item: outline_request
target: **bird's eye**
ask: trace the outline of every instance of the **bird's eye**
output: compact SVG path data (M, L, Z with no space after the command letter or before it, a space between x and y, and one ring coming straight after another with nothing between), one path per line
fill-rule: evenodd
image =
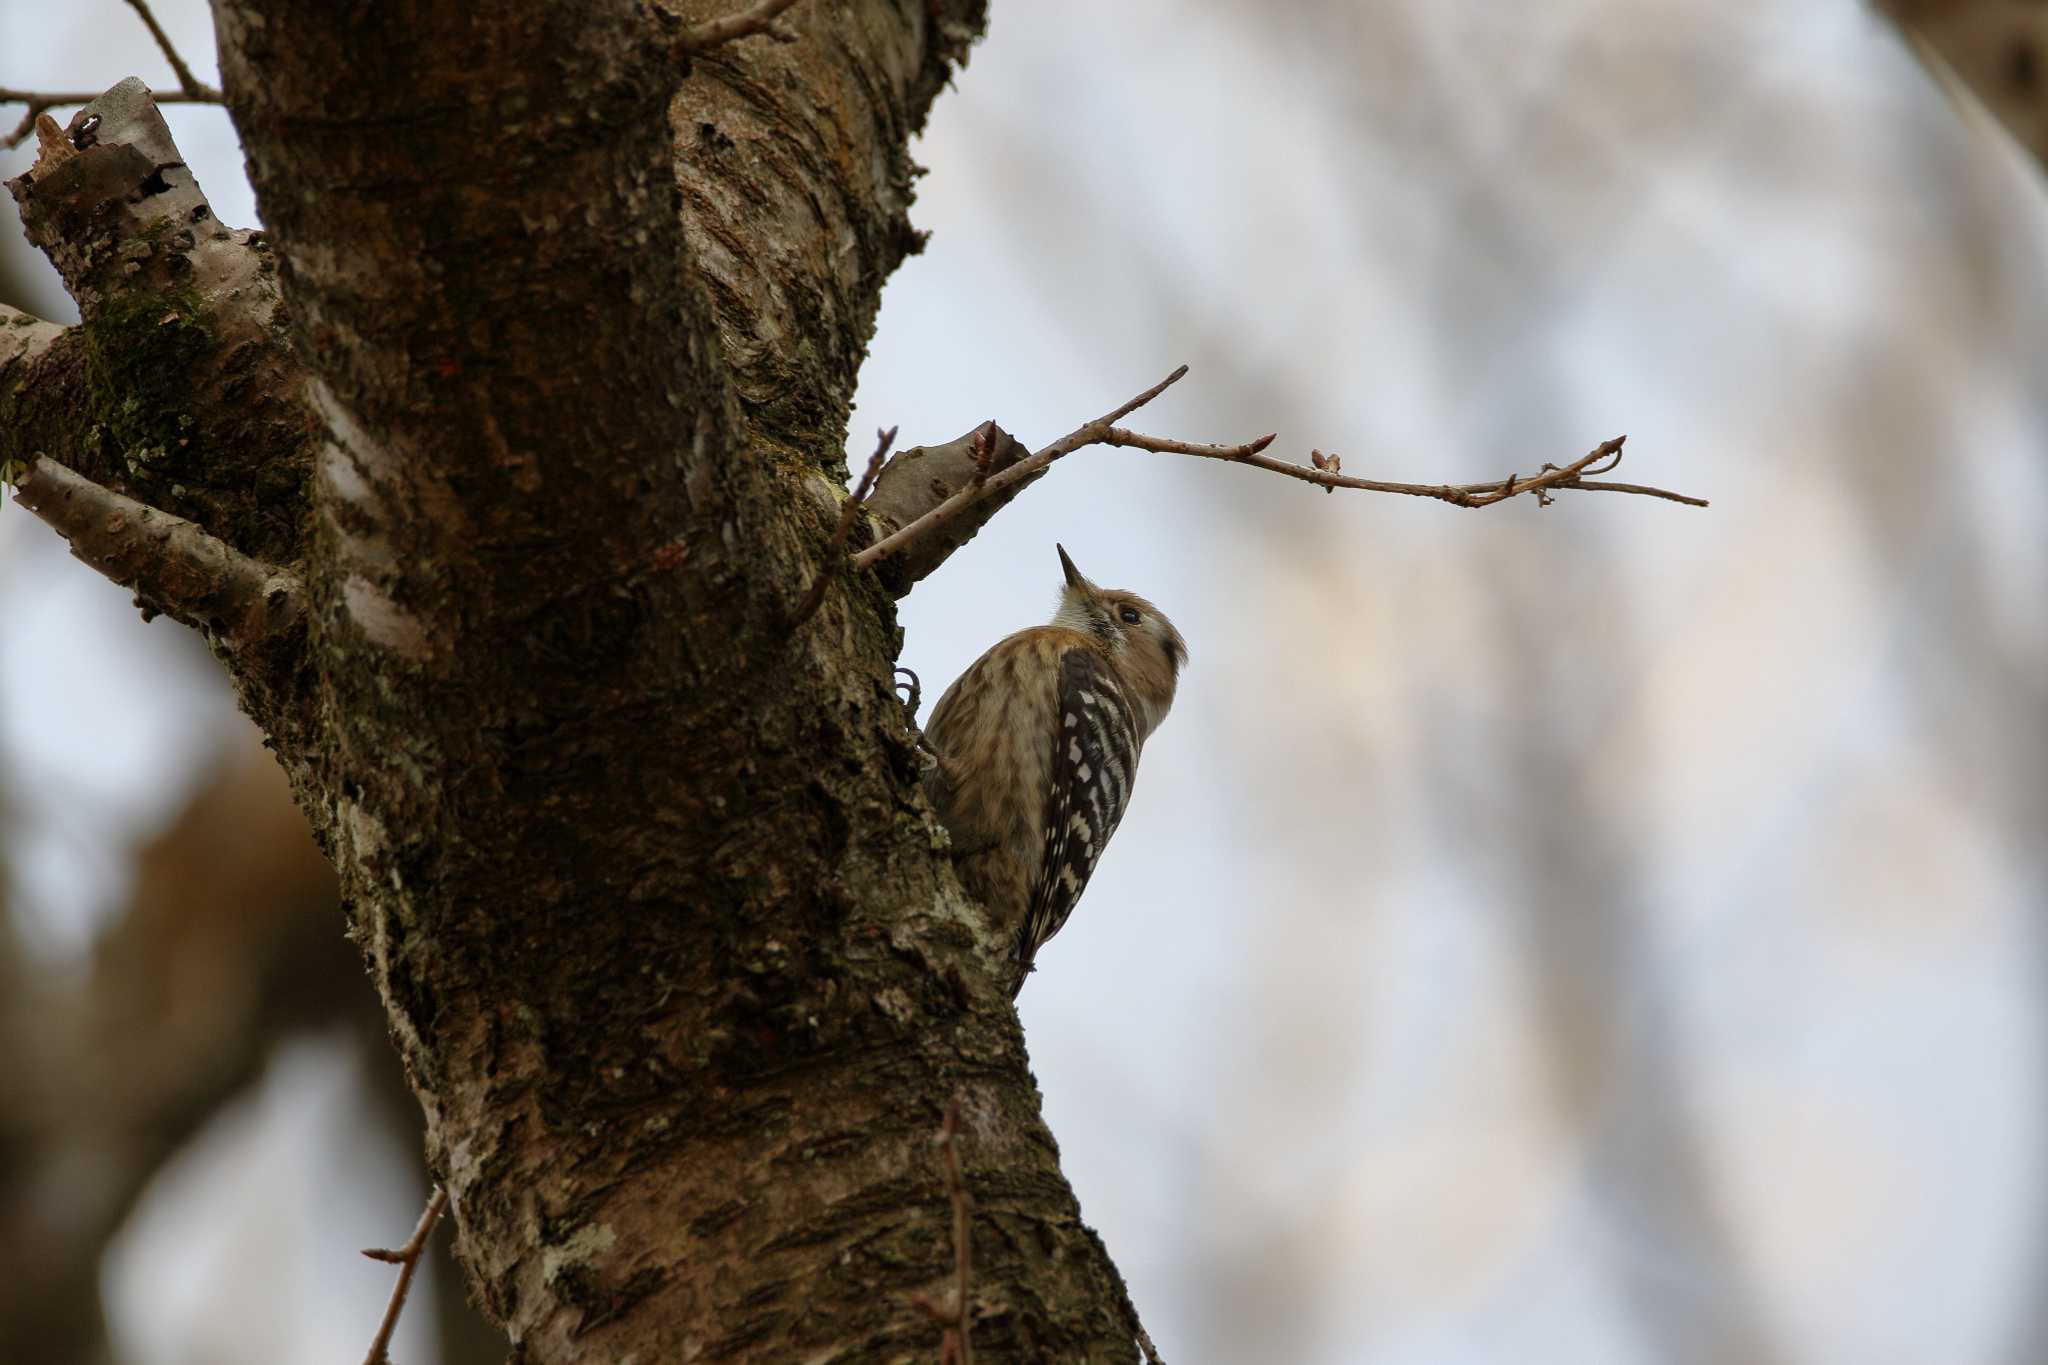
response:
M1130 606L1124 606L1119 609L1119 615L1122 621L1129 624L1138 624L1142 618L1141 614L1138 609Z

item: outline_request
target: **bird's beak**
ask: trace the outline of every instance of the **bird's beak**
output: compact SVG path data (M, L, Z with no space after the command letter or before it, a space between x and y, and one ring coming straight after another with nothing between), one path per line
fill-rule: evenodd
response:
M1085 590L1092 586L1080 572L1062 546L1056 543L1056 547L1063 569L1066 582L1070 588L1080 591Z

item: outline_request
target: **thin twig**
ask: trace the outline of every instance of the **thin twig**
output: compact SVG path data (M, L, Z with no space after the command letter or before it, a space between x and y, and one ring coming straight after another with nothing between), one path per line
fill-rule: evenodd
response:
M389 1365L388 1347L407 1297L420 1260L433 1230L446 1208L448 1197L444 1188L437 1184L411 1236L403 1247L395 1249L365 1249L361 1254L375 1260L400 1265L399 1276L365 1361L365 1365Z
M175 74L180 86L180 92L152 93L156 104L187 103L224 103L222 91L199 80L178 52L145 0L125 0L142 20ZM22 103L28 106L22 119L0 145L12 150L28 138L41 114L52 108L88 104L105 92L43 92L0 88L0 104Z
M48 109L89 104L107 92L42 92L0 88L0 104L24 103L28 107L22 119L4 139L0 139L0 147L11 149L21 144L33 132L36 119ZM198 103L220 104L224 98L220 92L203 86L200 93L173 92L151 93L156 104Z
M1130 413L1146 405L1187 375L1189 367L1183 363L1162 380L1112 411L1076 429L1035 454L1033 458L1045 457L1048 462L1101 439L1101 434ZM1267 436L1260 446L1274 438Z
M1704 508L1710 506L1709 500L1649 486L1630 483L1580 479L1560 486L1585 491L1601 491L1646 496L1677 502L1685 505Z
M1638 484L1601 482L1585 476L1609 473L1619 462L1625 437L1613 438L1565 467L1547 464L1535 476L1463 485L1430 485L1354 478L1341 474L1341 458L1314 450L1309 466L1263 456L1273 434L1237 445L1201 444L1139 433L1114 425L1120 418L1151 401L1188 372L1184 364L1160 382L1110 413L1085 424L996 475L969 483L925 514L854 555L853 563L863 569L958 516L967 507L1037 475L1059 458L1091 444L1104 444L1246 464L1331 490L1344 489L1428 497L1467 507L1481 507L1529 493L1545 506L1557 490L1605 491L1649 496L1700 507L1709 505L1704 499Z
M870 493L896 438L898 428L892 427L878 432L877 446L853 492L843 504L820 568L801 603L793 614L788 627L792 632L804 623L820 606L827 584L836 574L838 555L862 506Z
M179 54L152 12L145 0L127 0L128 4L138 13L178 78L184 94L195 101L219 102L223 99L221 92L200 82Z
M939 1147L952 1214L955 1261L955 1281L951 1306L943 1308L921 1293L913 1297L913 1303L946 1328L942 1342L939 1365L973 1365L971 1287L971 1199L963 1180L958 1153L960 1106L958 1098L949 1102L936 1142Z
M1550 493L1563 489L1628 493L1659 498L1698 507L1709 506L1705 499L1637 484L1600 482L1582 476L1608 473L1619 464L1626 435L1610 439L1566 466L1545 464L1537 475L1461 485L1432 485L1353 478L1337 472L1336 468L1303 465L1259 455L1256 449L1192 445L1114 428L1101 439L1103 443L1242 463L1329 489L1344 489L1428 497L1467 507L1481 507L1525 494L1535 494L1540 503L1548 504ZM1316 450L1311 457L1334 463L1335 458ZM1603 460L1610 462L1596 469L1591 467Z
M673 46L672 51L679 58L725 43L757 34L765 35L778 42L791 43L797 40L796 34L774 22L798 0L758 0L754 4L728 15L702 23L687 31Z

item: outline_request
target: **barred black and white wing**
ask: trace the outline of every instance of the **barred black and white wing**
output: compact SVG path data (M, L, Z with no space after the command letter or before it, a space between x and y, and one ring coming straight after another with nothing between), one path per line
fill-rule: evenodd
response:
M1055 747L1047 805L1043 859L1020 937L1019 954L1027 970L1038 947L1059 931L1077 903L1103 850L1120 821L1132 790L1139 753L1139 731L1133 706L1101 655L1092 649L1074 648L1066 652L1060 663Z

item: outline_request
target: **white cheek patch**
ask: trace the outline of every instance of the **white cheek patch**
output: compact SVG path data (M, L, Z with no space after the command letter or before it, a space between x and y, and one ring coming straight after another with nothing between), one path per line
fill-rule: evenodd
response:
M1094 623L1082 603L1073 594L1065 594L1062 599L1051 624L1084 633L1094 634Z

